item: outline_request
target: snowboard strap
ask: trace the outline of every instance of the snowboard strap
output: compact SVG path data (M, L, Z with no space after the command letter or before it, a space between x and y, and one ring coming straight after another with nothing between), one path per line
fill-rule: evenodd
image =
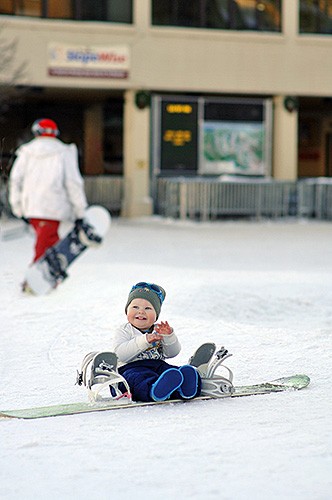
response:
M63 267L62 263L63 264L59 255L56 250L52 247L50 247L45 253L45 260L47 263L49 267L49 271L51 275L58 282L60 282L67 278L68 276L65 270L65 264Z
M231 370L227 367L224 365L222 365L225 360L232 356L224 347L221 347L215 354L215 358L209 365L208 370L207 368L206 378L213 378L216 371L220 366L228 372L228 377L231 383L233 380L233 374Z
M208 396L212 397L217 398L225 397L231 395L235 390L233 385L231 381L225 377L219 376L218 377L208 378L202 378L201 381L202 384L201 389L201 396Z
M91 352L86 355L83 359L80 373L77 369L77 373L76 384L81 385L87 386L88 384L86 374L87 376L87 368L97 353L96 350L95 352Z
M210 362L214 354L217 346L213 343L205 343L200 346L190 358L188 362L189 365L196 367L201 377L205 377Z
M87 247L95 246L99 246L102 242L102 238L98 235L96 233L93 227L82 219L80 219L75 222L75 232L78 239L80 243Z
M202 396L208 396L218 398L228 396L234 392L233 381L233 374L231 370L222 363L232 355L222 346L213 356L215 349L215 345L211 343L207 343L202 345L190 359L190 364L197 367L197 369L200 373L202 382L201 393ZM219 369L226 370L226 374L221 375L215 372Z
M114 402L118 401L132 403L132 398L130 388L125 378L117 372L117 357L115 353L107 352L90 352L83 358L81 370L77 375L77 379L76 383L79 385L84 385L88 390L89 399L92 401L98 401L102 400L107 401L113 400ZM106 392L106 395L102 394Z

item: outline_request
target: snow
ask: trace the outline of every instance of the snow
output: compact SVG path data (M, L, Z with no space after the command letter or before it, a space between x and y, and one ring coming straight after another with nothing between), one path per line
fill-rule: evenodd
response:
M159 283L168 291L160 319L168 320L179 336L183 351L171 363L183 364L203 341L212 341L234 354L226 363L233 370L236 385L255 383L297 373L305 373L312 379L309 387L301 391L226 400L207 401L35 420L0 420L0 498L5 500L110 498L118 500L137 499L207 499L240 500L273 499L326 500L331 498L332 484L331 352L332 298L332 225L328 222L296 220L228 221L209 223L181 222L152 217L133 220L114 219L105 243L100 249L87 251L70 270L70 278L52 294L44 297L24 296L18 287L32 254L33 238L29 233L0 240L1 300L0 346L1 410L87 400L86 390L75 385L76 370L86 352L108 349L113 328L125 321L124 307L131 285L142 280Z

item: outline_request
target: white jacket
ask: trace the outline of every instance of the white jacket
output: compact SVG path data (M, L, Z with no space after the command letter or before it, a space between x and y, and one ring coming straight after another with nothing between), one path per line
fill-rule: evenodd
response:
M48 219L53 220L64 220L82 218L87 204L84 188L84 183L78 167L78 152L75 144L68 145L56 138L50 137L37 137L28 143L21 146L16 152L17 157L13 165L10 176L9 199L12 211L17 217Z
M145 359L161 359L174 357L180 352L181 348L179 341L175 333L168 335L164 335L162 341L153 345L147 341L146 334L143 333L128 322L117 329L114 333L112 350L117 354L119 362L118 367L130 362Z

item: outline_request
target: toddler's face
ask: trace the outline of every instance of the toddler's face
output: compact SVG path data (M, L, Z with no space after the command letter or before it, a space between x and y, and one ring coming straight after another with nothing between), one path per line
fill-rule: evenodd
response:
M130 323L135 327L142 330L147 329L153 325L156 320L156 313L153 307L149 301L139 298L135 298L129 305L127 311L127 318Z

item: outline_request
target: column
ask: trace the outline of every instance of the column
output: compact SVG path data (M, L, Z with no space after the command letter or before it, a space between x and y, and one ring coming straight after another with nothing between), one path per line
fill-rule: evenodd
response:
M150 194L149 146L150 136L150 108L138 109L135 103L136 90L126 90L125 95L124 124L124 196L121 216L127 217L137 217L153 214L153 203Z
M277 180L286 180L293 181L297 179L298 153L297 142L298 144L298 112L296 108L292 111L288 111L285 106L285 96L276 96L274 99L274 120L273 143L273 177Z

